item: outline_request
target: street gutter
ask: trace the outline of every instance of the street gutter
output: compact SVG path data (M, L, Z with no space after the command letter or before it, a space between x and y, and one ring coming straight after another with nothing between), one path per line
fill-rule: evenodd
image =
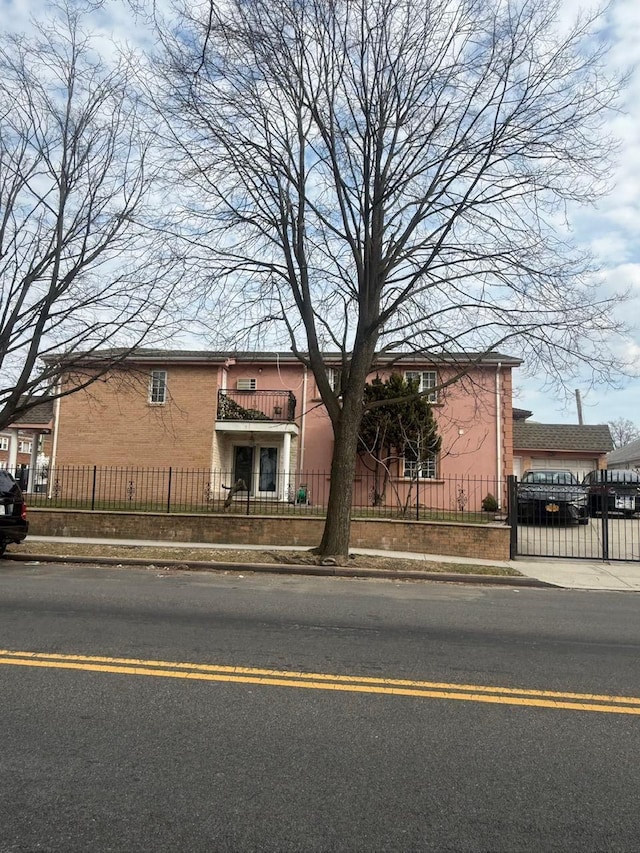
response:
M63 556L42 554L19 554L5 553L3 559L28 563L47 563L115 566L150 567L176 570L205 571L220 571L242 573L246 572L272 574L359 578L372 578L402 580L421 580L453 583L495 585L518 587L559 589L563 587L533 578L526 577L418 571L398 571L390 569L357 568L334 565L279 564L273 563L232 563L204 561L191 561L139 558Z

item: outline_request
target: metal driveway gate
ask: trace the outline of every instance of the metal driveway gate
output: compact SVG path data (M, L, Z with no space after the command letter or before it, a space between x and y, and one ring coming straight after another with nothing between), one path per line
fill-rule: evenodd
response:
M518 511L518 496L522 494L522 484L514 477L508 477L509 511L509 521L511 529L511 556L534 556L573 559L596 559L608 561L640 561L640 487L633 497L633 509L629 495L619 496L615 493L615 483L611 482L614 472L593 472L592 477L597 477L597 483L587 490L589 505L589 516L586 524L560 519L550 512L537 519L522 518Z

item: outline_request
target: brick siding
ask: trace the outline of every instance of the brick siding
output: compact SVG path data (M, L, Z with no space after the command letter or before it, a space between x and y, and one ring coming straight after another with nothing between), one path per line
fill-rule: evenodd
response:
M31 533L37 535L102 537L233 544L315 546L320 540L324 524L323 518L228 515L202 515L143 513L121 513L34 509L29 511ZM500 561L509 559L509 528L503 524L469 524L368 519L353 521L351 527L351 546L359 547L486 559Z
M134 374L130 369L121 373L114 371L105 378L94 383L87 389L63 398L60 403L56 465L77 465L158 467L209 468L217 450L214 438L214 427L217 411L217 371L207 366L186 366L160 363ZM168 399L164 405L151 405L148 401L148 383L150 369L167 370Z

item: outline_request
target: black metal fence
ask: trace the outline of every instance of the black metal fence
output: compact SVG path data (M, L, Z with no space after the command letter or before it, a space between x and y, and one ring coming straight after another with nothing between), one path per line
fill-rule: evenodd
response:
M518 483L512 477L510 486L517 511L512 528L512 555L574 559L593 559L607 561L640 561L640 477L634 472L606 470L591 472L582 483L571 485L564 483L534 484L534 488L525 482Z
M218 420L231 421L265 421L290 422L295 421L296 399L292 392L288 391L263 390L245 391L227 389L218 391L218 403L217 416Z
M81 466L57 466L37 471L29 487L26 500L31 506L100 510L166 512L240 512L246 514L274 514L325 515L329 496L330 476L326 471L291 472L257 471L247 482L237 479L232 471L196 469ZM459 477L434 480L429 479L381 478L368 470L357 474L353 482L352 503L354 517L382 517L481 523L506 520L506 516L498 502L506 503L506 484L487 477ZM22 482L26 485L29 474L25 471Z
M570 487L569 501L563 501L562 490L541 491L540 500L512 476L501 482L494 478L468 476L434 479L383 478L370 471L358 471L353 483L352 496L353 517L370 517L474 523L503 522L511 526L511 558L528 556L640 561L640 479L632 482L620 472L593 472L588 483ZM27 502L30 506L90 510L204 513L232 513L322 516L326 513L330 482L329 471L292 472L262 471L250 472L249 482L239 481L232 471L198 469L82 466L56 466L36 471L30 482L28 469L23 465L16 473L27 493Z

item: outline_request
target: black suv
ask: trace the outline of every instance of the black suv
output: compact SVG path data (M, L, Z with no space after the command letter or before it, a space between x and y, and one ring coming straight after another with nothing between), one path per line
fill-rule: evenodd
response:
M628 517L640 512L640 473L630 469L606 469L592 471L587 474L583 481L583 485L587 487L590 512L592 516L602 512L605 506L609 513L623 514Z
M22 492L17 482L6 470L0 469L0 557L4 552L8 543L20 543L26 537L28 530L28 523L26 519L26 506Z

